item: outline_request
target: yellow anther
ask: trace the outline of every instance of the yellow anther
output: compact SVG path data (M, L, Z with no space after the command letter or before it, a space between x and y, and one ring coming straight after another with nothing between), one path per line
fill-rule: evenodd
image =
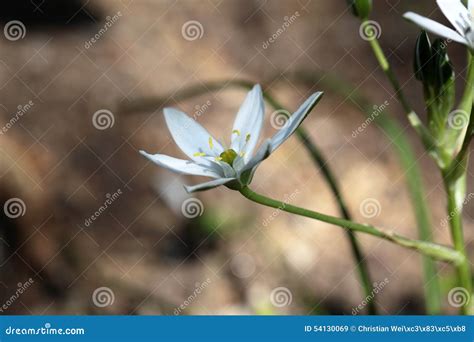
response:
M245 139L246 143L250 140L251 135L249 134L246 135L246 141Z
M193 156L198 157L202 157L206 156L206 154L202 152L197 152L193 154Z
M239 137L240 135L241 134L239 130L234 130L233 129L232 134L237 134Z
M212 137L209 137L209 141L207 142L209 142L209 146L211 150L213 149L214 145L213 146L213 141Z
M215 161L220 161L223 159L220 157L215 157Z

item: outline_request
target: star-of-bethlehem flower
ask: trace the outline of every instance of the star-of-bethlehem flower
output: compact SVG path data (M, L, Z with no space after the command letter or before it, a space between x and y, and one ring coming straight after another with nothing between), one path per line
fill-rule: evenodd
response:
M248 94L237 114L232 130L230 147L226 148L198 123L181 111L171 108L164 108L164 114L165 120L172 137L178 146L191 160L184 160L161 154L149 154L141 150L140 153L158 165L177 173L191 175L206 176L214 179L194 186L184 186L188 192L201 191L224 185L232 189L237 190L250 183L257 167L264 160L295 132L298 127L321 98L322 92L315 93L308 98L273 137L264 141L254 154L260 135L263 123L264 113L264 102L261 87L257 84Z
M456 30L453 30L435 21L412 12L408 12L404 14L404 17L430 32L453 41L466 45L472 50L474 50L474 0L468 0L468 7L466 8L460 0L437 0L437 3L443 13Z

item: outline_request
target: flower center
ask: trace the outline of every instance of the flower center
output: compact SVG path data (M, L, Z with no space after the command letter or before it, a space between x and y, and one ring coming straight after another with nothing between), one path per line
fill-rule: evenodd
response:
M232 166L233 162L238 155L237 152L232 149L228 149L226 150L220 154L220 160L227 163Z

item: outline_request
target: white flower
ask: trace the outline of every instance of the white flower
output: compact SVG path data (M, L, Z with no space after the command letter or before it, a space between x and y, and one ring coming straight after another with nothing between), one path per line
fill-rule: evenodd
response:
M468 7L466 8L460 0L437 0L438 5L445 16L454 27L456 31L428 18L424 17L412 12L408 12L404 14L404 18L408 19L426 30L445 38L468 46L470 49L474 49L474 0L468 0Z
M192 160L183 160L161 154L152 155L140 150L140 153L155 163L176 173L211 177L213 180L193 186L185 186L187 191L191 192L210 189L221 185L225 185L233 189L238 189L249 184L258 165L282 144L298 127L321 98L322 92L312 94L287 121L283 127L271 138L264 141L254 155L253 152L258 142L264 118L264 102L261 87L257 84L248 94L237 114L232 131L230 148L224 148L205 128L184 113L175 109L169 108L164 108L164 117L169 130L178 147Z

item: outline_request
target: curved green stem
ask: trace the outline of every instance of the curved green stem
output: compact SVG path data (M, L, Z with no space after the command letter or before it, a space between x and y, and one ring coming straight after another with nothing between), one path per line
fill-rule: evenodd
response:
M143 111L162 106L171 98L178 102L213 91L218 91L232 86L247 89L251 89L254 83L243 80L234 79L214 82L208 82L203 85L191 86L175 93L161 98L153 97L138 99L127 105L122 106L122 111L126 112ZM336 199L341 214L345 219L350 220L351 218L348 208L344 200L336 180L328 164L323 155L315 144L311 140L309 135L304 128L300 126L297 130L296 134L306 148L314 162L322 172ZM347 235L356 264L361 284L367 303L368 313L373 315L377 313L375 302L375 298L372 292L372 283L366 261L356 237L353 231L347 229ZM264 92L263 95L266 101L276 110L284 110L281 112L287 112L282 105L275 100L268 92Z
M393 232L382 230L370 225L362 224L302 208L280 201L266 197L253 191L249 187L244 187L239 191L243 196L254 202L283 211L297 215L306 217L338 226L345 229L368 234L386 240L401 246L412 249L438 260L443 261L451 262L457 265L464 263L465 259L462 254L448 247L433 243L419 240L415 240L404 237Z
M406 156L411 164L408 168L413 168L413 175L407 175L407 179L409 184L417 216L419 238L426 241L433 241L430 221L427 208L424 199L420 173L418 169L414 167L417 163L415 158L405 154L402 159ZM396 96L412 124L421 122L417 115L412 109L405 96L398 80L379 43L377 38L373 37L369 42L375 56L381 68L386 75L394 90ZM430 314L440 314L441 310L441 290L438 279L436 266L432 260L424 257L423 262L424 277L425 299L426 310ZM415 124L414 127L424 140L429 136L425 134ZM412 150L409 144L403 148L411 154ZM362 20L363 23L367 20Z
M365 113L367 117L374 121L379 127L389 138L397 154L404 172L417 224L419 239L426 241L432 241L430 213L425 200L425 193L420 169L418 164L418 160L404 131L405 131L396 120L392 118L386 110L378 115L373 116L373 104L353 87L347 82L343 82L327 74L321 76L305 71L298 71L292 74L285 74L284 76L294 82L299 82L310 87L316 84L321 84L326 91L329 90L334 92L344 98L349 100L348 103L353 104L356 109ZM435 263L429 258L423 257L424 286L426 307L427 312L431 314L439 314L441 311L441 291Z

